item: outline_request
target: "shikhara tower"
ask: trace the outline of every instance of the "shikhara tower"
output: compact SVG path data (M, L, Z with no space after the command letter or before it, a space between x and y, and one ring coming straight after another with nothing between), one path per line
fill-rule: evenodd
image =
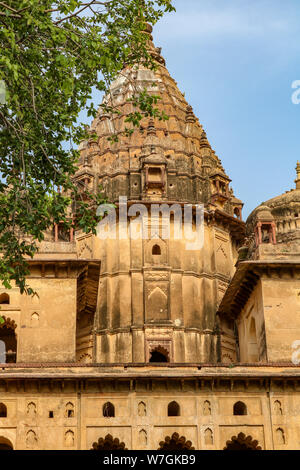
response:
M154 352L159 351L163 361L178 363L209 362L217 360L216 309L230 281L237 255L237 248L244 234L244 225L241 219L242 202L235 198L229 186L230 180L223 168L220 160L210 146L203 128L167 70L160 50L154 47L148 26L149 49L158 66L155 72L142 67L126 68L113 84L107 99L110 105L117 107L120 113L113 120L101 112L92 124L91 133L97 134L97 139L91 139L81 145L81 166L75 180L87 183L90 189L96 190L100 183L109 201L118 203L120 196L127 196L128 204L141 203L148 206L152 203L167 204L170 208L175 204L205 204L205 236L203 249L196 251L186 251L186 240L175 240L171 233L171 240L159 239L140 240L109 240L105 242L89 236L78 237L79 254L85 257L89 253L93 257L101 259L99 298L95 319L85 342L78 343L78 354L87 354L92 357L92 343L94 350L93 361L110 363L127 362L149 362ZM160 96L159 108L169 116L168 122L144 118L139 128L129 138L122 134L127 127L126 116L135 109L127 102L137 91L143 89ZM119 141L113 145L108 140L115 132L119 137ZM161 218L160 223L162 233L164 222Z
M162 204L171 209L173 205L204 205L204 245L196 250L186 250L186 238L177 239L174 234L175 218L171 217L170 237L166 239L161 235L166 220L157 216L158 239L102 238L77 232L66 236L57 225L41 244L39 253L30 262L29 284L38 292L39 297L22 297L16 287L8 292L2 285L0 292L1 314L6 321L0 325L0 449L179 449L297 449L300 444L300 373L297 347L300 336L300 164L297 165L296 189L269 200L254 210L245 224L242 220L242 202L234 196L230 179L208 141L205 131L168 72L160 50L154 47L151 36L152 28L147 26L149 49L157 64L155 72L142 67L126 68L112 85L107 100L121 112L112 119L100 112L91 127L91 138L80 145L81 157L75 182L94 191L101 185L109 201L117 204L121 195L127 198L129 209L134 204ZM161 97L158 107L170 117L166 122L146 117L130 137L124 136L126 117L133 109L128 100L136 91L145 89ZM114 144L109 138L117 132L119 140ZM142 229L151 232L146 220ZM128 216L128 226L134 217Z

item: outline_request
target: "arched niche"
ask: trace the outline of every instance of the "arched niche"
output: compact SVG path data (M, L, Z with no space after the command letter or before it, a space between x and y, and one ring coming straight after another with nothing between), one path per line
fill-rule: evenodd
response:
M147 264L154 265L152 264L164 265L167 263L168 259L168 253L166 241L162 239L158 238L159 239L154 239L146 241L145 248L145 260Z
M251 362L258 362L259 360L259 352L257 339L256 322L254 317L251 317L250 320L249 324L248 341L248 361Z

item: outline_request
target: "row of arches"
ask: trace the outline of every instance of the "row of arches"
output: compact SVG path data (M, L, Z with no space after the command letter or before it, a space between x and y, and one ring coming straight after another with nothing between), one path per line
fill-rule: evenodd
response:
M65 407L64 417L67 418L73 418L75 415L75 408L73 403L69 402L68 402ZM26 409L26 413L28 416L35 417L37 413L37 407L35 403L30 401L27 405ZM0 406L0 418L4 418L8 417L8 413L7 406L3 403L1 401ZM54 417L54 415L53 411L49 411L49 417Z
M172 417L181 416L181 410L180 405L175 401L173 401L168 404L167 409L167 413L168 417ZM234 404L233 409L233 415L238 416L242 416L247 415L247 407L244 402L239 401ZM115 407L112 402L107 402L103 405L102 412L104 417L115 417ZM138 406L138 412L139 416L146 416L147 411L146 410L146 405L144 402L140 402ZM205 401L203 405L203 411L204 415L211 415L211 405L209 401Z
M177 401L171 401L167 407L167 416L172 417L181 416L181 408ZM238 401L233 406L233 416L243 416L247 415L247 407L244 402ZM105 402L102 408L103 417L115 417L115 405L111 402ZM75 408L73 402L68 402L65 406L65 411L64 416L67 418L73 418L75 415ZM28 402L26 410L28 416L35 416L37 412L37 408L35 402ZM138 416L147 416L147 408L145 403L142 400L138 405ZM281 402L277 399L274 403L274 414L281 415L283 414ZM203 404L203 415L211 415L211 404L207 399ZM7 418L7 407L2 401L0 404L0 418ZM54 413L50 411L49 413L49 417L54 417Z
M195 450L192 441L188 440L185 436L181 436L175 432L170 436L166 436L164 440L160 442L157 450L164 451L178 451ZM240 432L238 436L233 436L230 440L226 442L226 447L222 450L230 451L235 450L239 451L248 450L263 450L256 439L255 441L251 436L247 436ZM125 443L118 439L109 434L104 437L100 437L97 441L93 443L91 450L98 451L128 450ZM213 433L211 429L207 428L204 433L205 441L205 445L213 445ZM147 434L145 430L141 430L140 435L147 443Z
M237 436L233 436L226 444L223 450L229 451L258 450L262 450L258 441L240 432ZM195 450L193 443L189 440L175 432L170 436L166 436L164 440L160 442L158 450L168 451L191 450ZM128 450L125 443L109 434L104 437L100 437L97 441L93 443L91 450L99 451ZM36 432L32 429L26 432L26 447L30 449L38 449L38 438ZM69 429L64 433L64 447L74 447L75 443L75 432ZM214 440L213 431L208 427L204 432L204 442L206 446L214 445ZM278 428L275 432L276 445L283 445L286 443L284 429ZM0 436L0 450L13 450L13 444L6 438ZM143 428L139 433L140 444L146 448L148 441L147 432Z

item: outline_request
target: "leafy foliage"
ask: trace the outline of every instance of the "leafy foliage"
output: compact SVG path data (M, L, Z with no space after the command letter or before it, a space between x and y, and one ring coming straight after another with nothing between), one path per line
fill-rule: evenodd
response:
M112 81L120 71L125 63L130 66L143 62L152 68L156 68L148 52L144 30L146 21L153 24L166 12L173 11L171 0L114 0L100 1L58 0L54 2L49 0L7 0L0 3L0 80L4 80L6 85L6 103L0 106L0 253L0 279L6 288L10 288L13 280L21 291L33 294L26 282L28 271L27 259L33 257L46 231L56 223L62 223L69 228L74 221L74 210L77 227L86 232L94 231L98 221L93 209L104 201L101 192L92 195L85 189L79 189L72 180L77 168L78 153L73 146L87 137L87 131L83 125L78 123L79 112L87 108L89 116L96 116L96 109L93 103L88 105L94 87L101 92L107 92ZM167 118L155 108L158 98L144 92L132 99L137 110L128 117L129 126L138 126L143 115L157 116L162 119ZM69 208L73 200L73 211Z

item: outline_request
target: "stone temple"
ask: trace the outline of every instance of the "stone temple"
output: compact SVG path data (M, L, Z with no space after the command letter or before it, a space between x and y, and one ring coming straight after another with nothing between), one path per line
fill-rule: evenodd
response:
M75 176L76 183L96 192L100 184L108 200L116 205L115 229L116 237L108 230L105 238L74 231L66 235L58 224L41 244L39 252L30 263L29 283L39 295L32 298L20 294L18 288L0 288L1 313L5 321L0 326L0 449L149 449L251 450L296 449L300 447L300 277L300 163L297 167L296 187L263 203L252 212L245 224L242 218L243 203L235 196L221 161L209 144L205 131L167 70L161 51L152 42L152 28L148 25L149 49L157 64L157 70L151 71L142 66L132 69L126 68L113 84L106 100L121 111L112 119L100 110L91 127L89 140L82 143L79 169ZM126 116L134 109L128 100L135 91L145 89L160 96L159 108L169 116L167 122L145 117L137 130L130 136L124 135ZM184 233L184 208L191 208L192 227L196 227L198 206L205 208L202 222L203 242L195 249L187 249L188 236L176 236L178 227ZM144 212L154 205L164 205L165 213L155 214L155 236ZM125 232L139 225L144 237L124 236L124 215L120 196L126 199ZM165 216L169 209L169 237L162 236L167 223ZM172 211L173 205L182 210L179 218ZM117 142L108 139L116 133L120 136ZM137 204L141 209L141 217L136 212Z

